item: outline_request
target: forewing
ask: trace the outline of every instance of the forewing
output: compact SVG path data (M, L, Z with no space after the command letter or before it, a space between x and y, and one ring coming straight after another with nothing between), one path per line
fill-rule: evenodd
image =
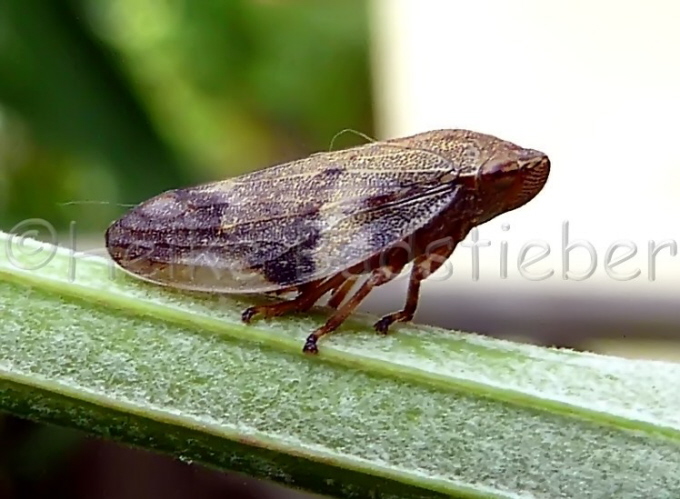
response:
M307 283L355 265L408 236L428 222L454 200L458 189L450 173L456 169L450 162L433 152L376 143L348 150L319 154L222 182L170 192L146 204L147 211L160 199L174 199L173 211L164 206L165 213L174 212L162 225L169 252L165 257L157 247L156 262L195 268L202 277L191 282L173 282L178 287L227 292L264 292Z

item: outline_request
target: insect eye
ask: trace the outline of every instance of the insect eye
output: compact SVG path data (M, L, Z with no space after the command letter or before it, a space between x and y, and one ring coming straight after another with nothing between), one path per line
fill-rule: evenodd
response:
M511 174L517 171L519 166L516 161L505 161L501 162L499 161L489 166L487 172L493 175L500 175Z
M511 186L517 178L518 169L516 162L505 162L493 165L487 170L486 177L493 182L494 186L500 188L506 188Z

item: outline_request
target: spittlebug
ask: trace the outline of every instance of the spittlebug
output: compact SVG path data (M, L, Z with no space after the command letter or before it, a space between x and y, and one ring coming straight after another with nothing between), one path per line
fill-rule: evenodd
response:
M472 228L527 203L541 191L549 176L550 162L545 153L521 147L489 135L465 130L437 130L402 138L370 143L340 151L324 152L231 179L195 187L168 191L139 205L111 225L106 232L106 245L113 260L132 274L155 283L185 289L224 293L298 293L294 299L248 308L242 318L247 323L255 316L273 317L292 312L306 311L330 292L328 304L334 311L325 324L309 335L302 351L316 354L318 338L337 329L373 289L394 279L408 263L413 262L404 309L381 318L374 327L384 334L393 322L412 320L417 307L421 281L438 269Z

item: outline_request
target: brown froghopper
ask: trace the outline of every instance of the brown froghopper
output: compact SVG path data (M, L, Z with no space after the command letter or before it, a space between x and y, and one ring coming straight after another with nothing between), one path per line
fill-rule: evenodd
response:
M294 299L248 308L242 316L248 322L256 315L270 317L307 310L329 292L328 305L334 310L325 324L308 336L303 351L316 353L318 338L337 329L373 288L389 282L413 261L405 307L380 319L374 327L384 334L393 322L412 320L417 307L421 281L438 269L472 228L527 203L541 191L549 176L550 162L546 154L487 135L465 130L436 130L403 138L375 142L349 149L320 153L224 181L165 192L135 207L107 229L106 244L111 257L124 269L142 279L177 288L222 293L298 293Z

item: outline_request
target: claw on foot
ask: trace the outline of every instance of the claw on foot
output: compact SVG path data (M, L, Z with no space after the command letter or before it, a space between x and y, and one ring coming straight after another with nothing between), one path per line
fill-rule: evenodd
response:
M243 311L241 318L244 323L250 323L253 317L258 314L258 309L256 306L252 306Z
M313 333L307 337L303 349L303 353L310 354L317 354L318 352L317 342L317 338Z
M388 334L390 327L394 321L391 316L385 316L376 322L373 327L379 334L384 335Z
M388 334L391 325L396 322L407 322L413 319L413 315L405 312L398 312L396 313L390 314L383 317L374 324L374 329L380 334L384 335Z

